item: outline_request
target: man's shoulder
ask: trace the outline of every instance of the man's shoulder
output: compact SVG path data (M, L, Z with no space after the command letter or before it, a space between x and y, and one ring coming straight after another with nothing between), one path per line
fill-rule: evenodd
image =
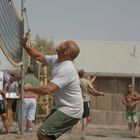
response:
M140 95L139 94L138 92L134 91L133 95L136 96Z
M81 78L80 80L85 83L89 83L90 81L84 78Z
M33 74L29 74L25 76L25 80L26 82L31 81L39 81L35 75Z

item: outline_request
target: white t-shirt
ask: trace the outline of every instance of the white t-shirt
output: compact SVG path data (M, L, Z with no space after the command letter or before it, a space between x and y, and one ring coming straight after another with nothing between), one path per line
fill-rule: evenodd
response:
M72 62L73 61L66 61L59 63L57 61L57 55L52 55L50 56L46 55L45 57L48 64L51 66L52 70L52 78L51 82L57 85L60 89L56 92L55 91L54 96L56 108L69 116L73 117L74 118L81 118L83 114L83 101L80 87L80 83L78 74Z
M2 91L3 87L3 73L4 75L3 71L0 71L0 88Z
M0 100L3 100L3 98L0 92Z

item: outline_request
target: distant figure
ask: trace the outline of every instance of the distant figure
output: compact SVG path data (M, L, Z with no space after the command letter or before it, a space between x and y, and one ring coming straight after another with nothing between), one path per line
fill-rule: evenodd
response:
M10 75L9 80L8 79L6 85L5 83L4 92L5 90L6 94L7 92L10 99L10 94L14 94L13 93L19 97L20 95L19 91L18 82L17 82L15 77L13 76L15 75ZM17 101L18 100L13 100L12 106L12 110L14 114L16 113Z
M25 122L26 120L26 131L27 133L31 133L33 128L33 121L35 120L35 116L37 103L36 98L37 100L37 96L34 92L26 91L28 92L24 92L23 107L23 118ZM35 72L34 66L32 65L30 65L27 69L24 81L25 86L34 87L39 87L40 84L39 81L34 74ZM21 134L21 110L18 110L18 120L20 132Z
M6 110L7 112L6 107L6 103L7 105L5 97L5 93L0 89L0 116L4 126L6 130L6 133L10 133L10 129L7 118L7 115Z
M80 70L78 73L80 78L80 85L83 98L84 104L84 112L82 118L83 116L82 122L82 126L81 130L85 130L83 129L88 125L91 120L90 113L91 109L90 111L90 95L97 96L104 96L104 93L102 92L98 92L100 91L95 90L91 83L92 82L87 79L85 79L85 72L84 70Z
M128 92L124 95L122 99L122 103L126 106L126 117L128 121L128 127L131 134L135 134L135 132L138 120L137 115L136 106L137 102L138 104L139 102L140 101L135 99L139 96L137 92L133 91L133 87L130 83L128 86Z
M97 72L94 76L88 75L83 76L90 81L91 81L92 85L94 83L97 77L98 73Z

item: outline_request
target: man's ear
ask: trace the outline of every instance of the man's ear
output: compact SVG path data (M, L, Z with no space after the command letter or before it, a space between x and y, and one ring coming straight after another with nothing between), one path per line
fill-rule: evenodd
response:
M70 54L71 53L69 49L65 50L64 54Z

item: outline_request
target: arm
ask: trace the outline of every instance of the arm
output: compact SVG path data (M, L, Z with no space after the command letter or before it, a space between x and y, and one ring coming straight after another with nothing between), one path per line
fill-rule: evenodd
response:
M48 85L37 87L39 88L34 88L29 85L28 84L24 85L24 90L26 91L30 91L36 93L34 94L43 95L50 95L58 90L59 88L56 84L52 83L49 83Z
M132 107L139 103L140 101L138 100L137 100L129 105L131 106L129 107Z
M104 93L96 90L93 88L88 88L89 93L93 95L94 96L104 96Z
M0 89L0 92L2 96L5 103L7 104L7 103L4 91Z
M131 97L132 101L133 102L129 105L132 107L139 103L140 101L140 96L137 92L135 95Z
M16 90L16 95L19 96L20 96L18 87Z
M25 37L23 39L23 47L31 57L40 62L44 64L46 63L45 59L45 55L39 51L34 48L30 47L28 41L28 35L30 34L26 33Z
M92 84L96 79L97 76L96 75L92 77L90 81L91 81Z
M1 96L2 95L5 99L5 94L3 90L0 89Z
M91 78L90 82L91 80L91 84L92 83L96 80L98 73L97 73Z
M124 96L123 95L122 102L123 104L128 106L129 105L126 101L126 97Z
M136 96L134 97L133 95L132 99L135 100L140 100L140 95Z
M9 92L9 89L6 83L4 87L4 92Z

